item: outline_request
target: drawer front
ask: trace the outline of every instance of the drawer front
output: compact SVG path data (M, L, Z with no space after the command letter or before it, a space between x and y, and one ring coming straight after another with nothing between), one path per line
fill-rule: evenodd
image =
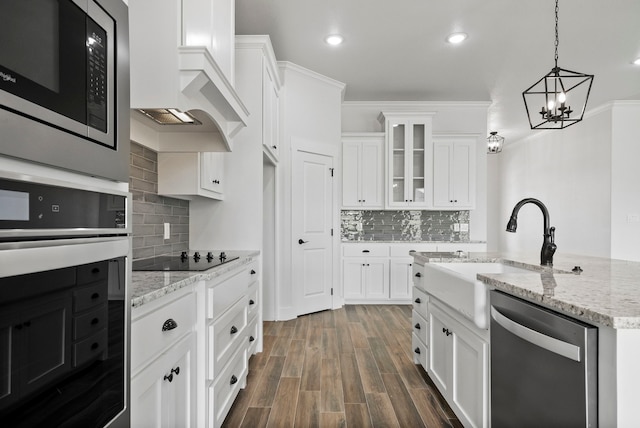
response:
M213 402L213 407L209 413L209 420L207 426L210 428L221 426L225 418L239 391L246 384L247 364L247 357L244 349L240 349L237 353L233 355L233 363L227 366L209 389L210 396L208 402Z
M428 321L416 311L412 311L412 322L413 334L415 335L422 341L423 345L427 346L428 342L428 338L429 330Z
M425 288L423 284L424 276L424 266L413 262L412 267L412 274L413 284L417 287L424 290Z
M106 303L108 296L108 285L106 281L102 281L93 285L80 288L73 292L73 312L80 312Z
M347 257L389 257L389 244L343 244L343 255Z
M73 317L73 341L77 340L95 333L100 330L106 327L108 315L107 309L107 305L103 305L83 315Z
M247 328L246 340L248 344L247 358L255 354L257 346L259 333L258 328L258 317L254 317L253 319L249 321Z
M250 319L258 313L259 304L258 299L258 288L257 284L253 284L250 288L248 294L248 318Z
M428 319L428 312L427 305L429 300L428 296L425 292L418 288L414 286L413 289L413 310L422 316Z
M103 354L107 349L107 344L108 334L106 329L103 329L95 334L73 345L73 366L76 367L103 355Z
M412 334L412 351L415 363L422 365L422 366L425 371L428 366L427 361L428 363L428 350L426 347L415 334Z
M208 379L215 379L229 360L232 355L240 348L246 349L247 346L243 340L246 336L247 314L247 300L246 297L237 302L228 312L208 326L209 363L208 372Z
M101 280L107 280L108 276L109 261L101 261L95 263L79 266L77 272L77 285L87 284Z
M140 365L149 359L156 356L193 329L195 322L195 302L193 294L189 293L133 322L131 326L131 362L132 372Z
M246 294L250 285L258 280L257 261L252 263L244 267L234 275L221 283L207 287L207 317L213 319L221 315L244 295Z

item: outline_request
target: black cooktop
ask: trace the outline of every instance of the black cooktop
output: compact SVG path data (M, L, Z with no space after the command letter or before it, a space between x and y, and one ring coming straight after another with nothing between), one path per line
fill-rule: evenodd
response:
M237 256L232 257L226 256L224 252L219 254L214 254L210 252L206 255L202 256L197 252L193 255L188 255L185 253L181 256L159 256L147 259L139 260L132 262L132 271L204 271L240 258Z

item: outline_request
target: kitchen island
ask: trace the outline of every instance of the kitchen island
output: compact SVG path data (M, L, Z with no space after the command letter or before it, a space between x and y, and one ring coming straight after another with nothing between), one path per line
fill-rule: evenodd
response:
M527 269L532 272L516 273L478 273L476 278L485 283L488 290L496 289L598 327L598 409L599 427L640 427L640 413L636 410L640 398L640 263L628 261L575 255L557 254L552 268L539 266L539 254L481 253L413 253L416 263L501 263Z

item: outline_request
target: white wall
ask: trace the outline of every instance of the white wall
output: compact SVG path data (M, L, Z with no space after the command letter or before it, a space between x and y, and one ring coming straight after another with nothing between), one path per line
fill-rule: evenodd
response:
M640 261L640 114L640 101L617 101L612 108L612 145L611 234L611 257L630 260Z
M487 203L488 199L486 142L487 130L487 112L490 102L421 102L399 101L392 102L372 101L355 101L342 103L342 132L380 132L384 131L383 125L377 119L381 111L404 111L435 112L433 119L433 134L440 134L452 133L459 134L478 134L476 151L477 157L477 171L476 182L477 186L476 209L470 211L470 240L487 241Z
M280 228L282 232L281 241L278 287L278 319L288 319L298 316L294 307L294 285L292 279L292 244L296 238L291 236L291 141L303 141L320 144L327 144L337 147L341 145L341 123L340 108L344 88L344 84L288 62L278 62L283 86L280 98L281 112L281 128L280 159L278 171L278 177L280 200ZM335 269L335 286L339 286L339 258L334 257ZM340 165L340 159L336 159L336 165ZM335 234L337 239L340 234Z
M607 108L592 113L581 122L563 130L538 131L532 136L514 143L507 142L502 153L495 157L500 160L497 175L500 194L496 204L491 204L488 216L492 223L490 229L496 234L489 237L489 247L497 246L500 250L539 253L543 239L543 218L539 209L530 203L522 208L518 217L518 230L516 234L506 233L505 228L513 207L520 200L527 197L537 198L547 206L550 215L551 225L556 227L557 252L609 257L611 251L610 234L611 227L612 165L611 161L612 127L611 110Z

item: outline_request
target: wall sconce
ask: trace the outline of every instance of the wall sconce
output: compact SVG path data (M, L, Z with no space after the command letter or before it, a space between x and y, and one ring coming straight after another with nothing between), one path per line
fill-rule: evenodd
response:
M497 131L492 131L487 139L487 154L493 154L500 153L502 150L504 141L504 137L497 135Z

